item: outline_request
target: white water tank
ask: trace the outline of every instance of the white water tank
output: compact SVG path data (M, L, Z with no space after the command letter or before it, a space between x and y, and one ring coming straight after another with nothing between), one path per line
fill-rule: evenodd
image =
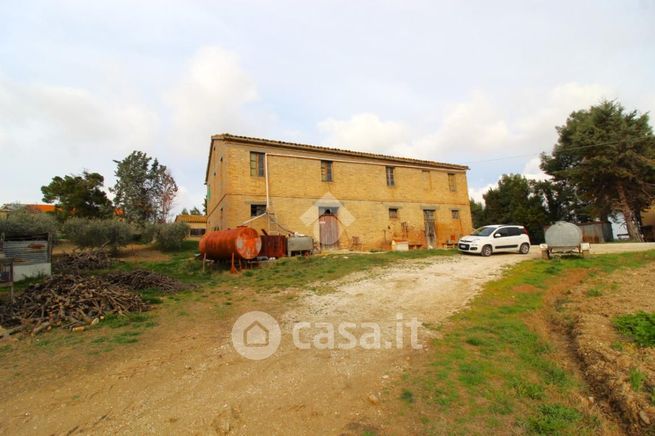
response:
M552 248L561 247L576 247L581 244L583 237L582 230L576 225L572 223L562 221L558 221L547 229L545 233L545 241L548 246Z

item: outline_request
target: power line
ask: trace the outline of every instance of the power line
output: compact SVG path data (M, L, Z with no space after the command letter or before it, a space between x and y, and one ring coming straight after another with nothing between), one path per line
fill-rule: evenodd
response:
M529 154L518 155L482 160L465 162L466 165L504 160L536 156L542 153L531 153ZM573 150L577 150L596 147L601 146L618 144L621 141L607 141L609 142L573 147L567 147L565 151Z

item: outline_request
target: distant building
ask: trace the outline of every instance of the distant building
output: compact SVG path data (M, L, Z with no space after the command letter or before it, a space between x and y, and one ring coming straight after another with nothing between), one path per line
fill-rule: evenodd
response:
M207 217L203 215L180 214L175 217L175 222L183 222L188 224L190 228L189 236L200 236L204 235L206 231L207 221Z
M649 209L642 213L641 217L642 221L642 229L645 239L652 242L655 241L655 204Z
M35 213L55 213L55 205L47 204L31 204L9 203L11 204L6 204L0 207L0 219L5 219L12 213L20 210L24 210Z
M468 234L472 228L467 182L467 166L263 139L222 134L212 136L206 173L208 229L213 230L232 228L244 224L273 233L295 232L313 236L322 249L342 248L389 249L394 241L406 241L412 247L440 247L454 244L461 235Z
M27 204L23 205L28 211L36 213L54 213L56 209L55 205L49 204Z

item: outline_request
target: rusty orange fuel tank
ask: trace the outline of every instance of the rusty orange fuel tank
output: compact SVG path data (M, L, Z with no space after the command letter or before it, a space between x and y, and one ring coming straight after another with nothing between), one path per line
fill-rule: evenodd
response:
M262 243L257 231L249 227L240 226L234 229L207 232L199 243L199 250L202 256L206 256L207 259L218 260L231 260L233 253L236 258L250 260L255 258L260 254Z

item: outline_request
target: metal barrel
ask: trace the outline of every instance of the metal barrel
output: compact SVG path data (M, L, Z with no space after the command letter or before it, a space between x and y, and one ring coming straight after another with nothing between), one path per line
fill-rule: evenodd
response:
M260 253L262 245L261 240L256 230L248 227L236 227L238 228L216 231L211 231L205 234L199 243L199 250L202 256L212 260L227 260L231 259L233 254L237 258L248 260L256 258Z
M260 255L270 258L278 258L287 256L287 237L283 235L269 235L265 234L261 236L262 244Z

